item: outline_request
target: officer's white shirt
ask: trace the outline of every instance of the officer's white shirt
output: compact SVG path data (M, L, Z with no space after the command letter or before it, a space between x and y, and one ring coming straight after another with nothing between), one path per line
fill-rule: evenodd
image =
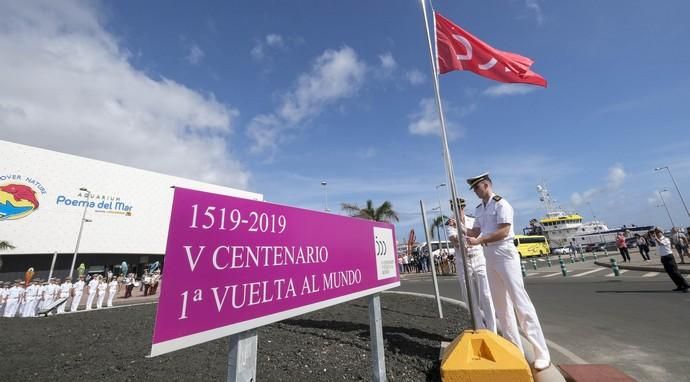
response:
M100 282L97 287L99 294L103 294L105 291L107 287L107 284L104 282Z
M27 300L32 300L38 297L38 287L34 285L30 285L30 286L26 288L25 292Z
M88 286L88 290L90 294L95 293L98 286L98 281L94 279L93 279L89 282Z
M109 284L108 282L109 290L111 293L116 292L118 284L119 283L115 280L112 280Z
M23 292L21 288L15 286L9 289L7 298L10 299L19 299L22 293Z
M467 245L467 248L469 256L483 255L483 250L480 245L472 246ZM451 226L447 226L447 235L450 239L453 236L458 236L458 232L456 228ZM473 226L475 218L470 216L465 216L465 226Z
M484 205L483 201L478 205L475 211L476 218L472 226L474 228L479 228L484 236L488 235L498 230L498 224L510 224L510 229L508 235L503 241L513 240L514 236L513 223L513 218L514 212L512 206L502 197L498 202L494 200L495 193L494 195L493 192L488 202Z
M60 297L63 298L69 297L69 293L71 288L72 288L72 284L70 283L64 282L66 283L61 284L59 288L60 288Z
M85 286L85 282L82 280L80 280L75 283L74 284L75 293L77 294L81 294L82 293Z

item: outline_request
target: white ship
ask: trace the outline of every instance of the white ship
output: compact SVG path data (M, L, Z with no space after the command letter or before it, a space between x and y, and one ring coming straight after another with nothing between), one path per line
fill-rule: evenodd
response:
M586 247L605 245L609 247L614 243L618 232L624 232L627 239L632 239L635 232L643 234L653 227L649 226L641 227L634 226L628 227L624 226L618 229L609 229L603 222L596 220L583 223L583 217L577 213L565 211L555 203L545 186L538 184L537 189L540 199L546 210L546 214L540 219L531 219L529 227L524 229L525 235L542 235L546 236L552 249L566 247L572 245Z

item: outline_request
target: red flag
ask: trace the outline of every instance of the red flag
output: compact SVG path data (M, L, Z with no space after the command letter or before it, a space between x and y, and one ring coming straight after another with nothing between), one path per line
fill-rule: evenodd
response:
M545 79L529 69L534 62L530 59L514 53L501 51L490 46L437 13L435 13L436 27L438 66L441 74L456 70L467 70L496 81L507 83L524 83L542 86L546 87L547 83Z

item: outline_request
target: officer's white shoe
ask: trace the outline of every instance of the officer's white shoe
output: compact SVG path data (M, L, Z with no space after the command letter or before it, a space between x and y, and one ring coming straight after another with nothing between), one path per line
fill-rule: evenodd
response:
M536 359L534 363L534 369L538 371L540 371L549 368L549 367L551 364L549 360L541 359Z

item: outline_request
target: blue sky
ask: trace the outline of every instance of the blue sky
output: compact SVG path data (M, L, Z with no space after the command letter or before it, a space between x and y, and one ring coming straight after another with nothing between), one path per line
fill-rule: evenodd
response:
M418 202L422 198L430 209L447 198L447 189L434 187L445 181L426 41L419 0L381 1L268 1L208 2L130 1L0 2L0 54L6 58L0 67L0 139L7 140L261 192L269 201L323 210L325 191L319 182L327 180L328 208L338 213L340 202L391 201L402 217L396 228L400 238L412 228L422 234ZM534 70L549 80L549 87L505 86L464 71L441 76L441 90L452 135L451 148L458 180L486 171L494 173L495 189L515 205L517 230L542 213L534 186L543 180L561 205L591 218L591 208L607 225L638 224L671 225L654 192L668 187L665 198L677 225L690 225L669 176L652 169L667 164L690 202L690 23L690 3L683 1L590 1L564 2L532 0L436 1L433 5L445 16L498 49L519 53L535 60ZM459 183L459 190L475 205L476 198Z

